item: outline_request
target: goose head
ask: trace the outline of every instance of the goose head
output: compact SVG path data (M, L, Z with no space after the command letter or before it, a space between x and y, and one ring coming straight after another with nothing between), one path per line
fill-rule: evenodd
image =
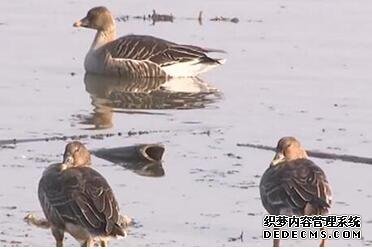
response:
M273 159L270 165L274 166L282 162L290 161L300 159L307 159L308 157L306 150L305 150L297 139L293 137L284 137L279 140L279 141L276 148L276 154Z
M65 148L65 151L63 157L63 164L67 166L67 168L72 167L83 167L90 166L91 160L90 152L87 149L82 143L77 141L73 141L73 142L68 143Z
M115 27L115 22L113 17L111 13L106 7L100 6L99 7L95 7L89 10L85 18L75 22L73 25L75 27L83 27L97 30L98 31L109 31L114 29Z

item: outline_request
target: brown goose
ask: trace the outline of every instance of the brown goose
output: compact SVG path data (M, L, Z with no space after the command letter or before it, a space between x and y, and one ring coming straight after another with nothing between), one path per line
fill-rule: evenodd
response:
M222 50L208 49L190 45L181 45L151 36L139 35L127 35L116 39L116 28L114 18L108 9L104 7L96 7L89 10L86 17L74 23L73 27L84 27L97 30L95 38L85 59L84 65L87 72L115 76L122 76L139 78L146 77L192 77L209 70L224 63L224 59L215 59L207 56L206 53L213 52L223 52Z
M324 215L328 214L331 204L332 195L330 186L322 169L308 159L307 153L296 138L292 137L285 137L279 140L276 150L276 154L269 167L262 176L260 184L260 192L262 203L266 210L273 215L285 215L289 216L296 215ZM273 246L279 246L279 240L274 239ZM326 240L322 240L319 246L324 246Z
M125 236L125 230L121 223L121 217L119 214L119 206L109 185L102 175L90 167L90 154L84 145L76 141L70 143L66 146L62 165L61 163L50 165L44 172L39 184L38 194L40 203L51 228L54 237L56 241L56 246L63 246L64 231L69 233L84 246L92 246L97 241L101 243L101 246L106 246L109 238L119 236Z

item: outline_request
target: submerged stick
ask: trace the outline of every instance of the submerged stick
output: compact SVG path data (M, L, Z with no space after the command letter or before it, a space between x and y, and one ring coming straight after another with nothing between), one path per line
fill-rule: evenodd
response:
M368 164L372 164L372 158L356 156L352 155L340 154L321 152L309 150L308 150L306 151L308 155L308 156L317 158L326 159L340 160L348 162L357 163ZM242 147L247 147L265 150L276 151L275 147L257 144L244 143L238 143L237 146Z
M10 139L0 140L0 146L9 145L13 145L23 143L39 142L60 141L64 141L69 139L74 140L78 140L90 138L93 139L102 139L115 136L125 136L129 137L137 135L151 134L156 133L168 133L171 131L169 130L149 130L147 131L129 131L125 133L120 132L114 133L102 133L90 135L84 134L77 135L61 136L53 136L36 138L32 138Z
M22 143L42 142L59 141L72 140L93 139L97 139L99 140L115 136L123 136L127 137L136 136L159 133L183 132L189 132L194 135L210 135L213 130L219 132L220 130L216 128L212 129L206 129L208 130L201 129L198 131L195 129L187 129L165 130L141 130L135 131L131 130L126 132L106 133L101 133L89 135L88 134L70 135L66 135L42 137L34 138L6 139L0 140L0 149L5 147L7 145L14 145Z

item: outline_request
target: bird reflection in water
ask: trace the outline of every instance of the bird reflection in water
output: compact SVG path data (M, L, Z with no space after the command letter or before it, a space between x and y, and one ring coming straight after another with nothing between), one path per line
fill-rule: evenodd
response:
M92 114L88 116L79 116L80 122L78 123L93 126L87 129L107 129L113 127L113 112L127 113L154 114L161 114L152 111L155 110L184 109L199 109L204 108L208 105L217 102L221 97L221 93L215 88L198 78L172 78L168 79L162 78L145 78L137 79L121 78L90 74L86 74L84 80L86 90L90 95L94 109Z

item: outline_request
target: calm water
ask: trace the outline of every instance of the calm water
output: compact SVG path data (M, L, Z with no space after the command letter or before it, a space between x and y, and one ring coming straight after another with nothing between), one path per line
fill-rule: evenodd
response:
M112 241L110 245L133 246L199 246L270 246L272 242L261 239L262 226L261 219L265 212L259 199L258 184L261 175L273 157L273 152L237 147L238 142L250 142L274 146L280 137L290 135L298 137L306 148L332 152L369 156L371 145L371 80L372 36L368 25L372 20L372 4L360 1L295 1L275 0L229 1L225 0L189 1L134 1L105 1L105 5L117 16L148 14L154 9L161 13L171 13L177 17L173 23L157 23L135 20L117 23L118 34L136 33L153 35L180 43L223 49L227 51L227 63L195 80L186 79L170 82L129 82L86 76L82 63L94 36L93 30L74 29L71 24L84 16L89 8L103 3L99 1L1 1L0 32L0 80L0 138L4 139L83 134L92 135L104 132L122 132L124 136L115 136L103 139L83 139L90 149L125 146L141 143L163 143L166 149L163 162L164 176L155 178L141 176L129 170L98 158L93 159L94 166L106 177L112 186L123 211L138 222L125 240ZM30 211L42 216L36 193L37 184L43 170L48 164L60 161L65 144L64 140L20 144L1 148L0 211L0 245L47 246L55 244L49 231L26 225L22 219ZM330 241L328 245L343 246L349 245L360 246L372 243L372 215L369 209L372 204L372 191L370 187L371 166L314 159L326 172L333 188L335 201L333 214L362 214L364 241ZM239 23L211 22L206 19L217 16L239 17ZM283 245L318 245L316 241L285 241ZM199 10L204 10L204 25L185 17L197 17ZM244 231L244 241L229 242L229 238L238 236ZM156 131L127 137L127 131ZM78 245L68 235L66 245Z

